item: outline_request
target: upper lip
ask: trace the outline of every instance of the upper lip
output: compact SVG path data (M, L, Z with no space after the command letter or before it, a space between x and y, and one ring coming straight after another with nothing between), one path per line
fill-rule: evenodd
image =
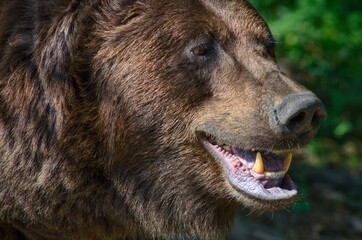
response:
M257 133L243 134L226 132L216 126L212 126L211 124L206 125L208 126L203 126L196 129L196 135L199 139L204 138L213 143L220 145L234 146L247 151L274 152L274 153L279 152L286 152L303 147L309 142L311 137L311 133L307 133L302 135L298 138L296 136L286 137L275 135L272 133L265 135Z

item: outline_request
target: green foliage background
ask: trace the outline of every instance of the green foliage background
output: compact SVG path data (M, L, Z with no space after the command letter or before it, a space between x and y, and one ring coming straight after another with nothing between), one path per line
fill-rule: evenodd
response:
M360 173L362 169L362 64L362 2L358 0L343 1L339 0L252 0L251 2L266 20L277 42L276 53L280 63L292 77L316 93L323 100L328 112L328 119L322 123L321 129L317 137L308 147L309 163L319 167L325 167L343 169L352 174Z

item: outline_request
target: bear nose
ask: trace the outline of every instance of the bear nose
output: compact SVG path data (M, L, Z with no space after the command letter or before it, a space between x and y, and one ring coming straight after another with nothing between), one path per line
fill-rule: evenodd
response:
M319 128L320 121L326 118L327 114L325 108L320 99L316 97L313 93L295 93L286 96L279 105L276 110L277 117L279 124L281 124L284 129L288 129L289 131L298 135L305 133L310 132Z

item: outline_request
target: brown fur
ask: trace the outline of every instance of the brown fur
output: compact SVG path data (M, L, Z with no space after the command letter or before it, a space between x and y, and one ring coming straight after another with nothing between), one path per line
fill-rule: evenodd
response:
M283 149L304 145L312 136L299 139L278 135L271 129L267 111L269 106L277 104L287 94L306 90L286 77L276 65L273 54L272 38L265 23L246 1L206 0L149 0L12 0L2 4L0 22L0 172L0 239L144 239L150 237L195 237L203 239L218 239L223 237L240 202L252 208L268 210L284 205L264 204L252 199L244 199L229 187L218 164L212 159L199 142L195 133L200 128L219 133L226 140L247 149ZM187 50L194 41L216 41L217 58L201 63L187 56Z

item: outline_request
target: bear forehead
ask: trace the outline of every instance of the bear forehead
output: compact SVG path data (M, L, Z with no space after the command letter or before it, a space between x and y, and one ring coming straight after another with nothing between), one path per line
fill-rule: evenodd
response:
M240 0L190 0L168 1L162 0L164 1L155 1L153 8L156 14L164 15L164 20L175 27L181 28L187 26L188 31L191 32L194 28L195 32L203 29L213 31L220 35L220 38L227 37L231 37L238 38L247 36L266 43L272 41L272 35L264 20L251 5L248 1Z
M223 1L207 0L199 0L204 4L208 10L213 12L217 16L219 20L222 20L229 29L235 33L240 33L244 30L251 31L258 35L269 35L270 33L266 23L263 19L250 4L248 1L238 0Z

